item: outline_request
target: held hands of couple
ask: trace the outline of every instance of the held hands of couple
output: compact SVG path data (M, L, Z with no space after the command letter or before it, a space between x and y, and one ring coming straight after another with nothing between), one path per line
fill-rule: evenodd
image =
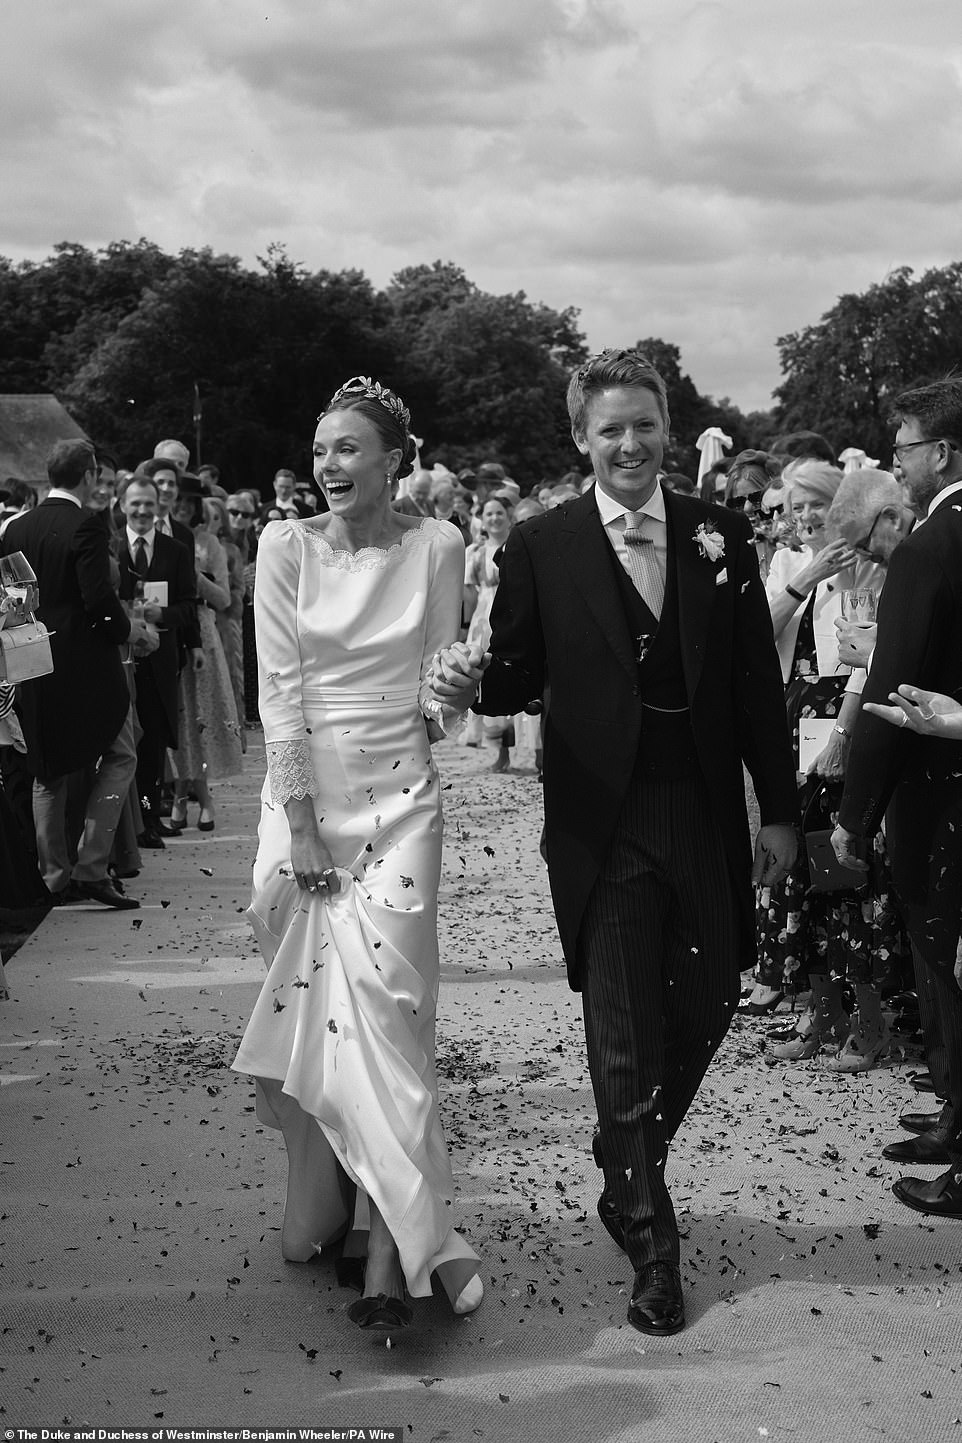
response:
M434 659L429 679L433 693L443 705L459 712L467 709L475 698L480 680L491 661L491 655L476 644L470 646L465 642L458 641L438 652Z

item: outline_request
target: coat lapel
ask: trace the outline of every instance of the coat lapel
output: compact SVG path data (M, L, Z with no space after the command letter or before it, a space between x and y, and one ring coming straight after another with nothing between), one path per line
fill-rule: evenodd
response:
M666 516L668 524L668 546L674 562L677 582L680 645L687 692L690 702L694 694L704 665L708 628L715 599L716 577L719 567L704 556L694 538L697 526L706 519L704 506L665 489Z
M613 572L611 550L599 516L594 496L590 492L565 508L562 530L565 538L566 563L573 583L611 648L634 682L637 683L638 669L629 626Z

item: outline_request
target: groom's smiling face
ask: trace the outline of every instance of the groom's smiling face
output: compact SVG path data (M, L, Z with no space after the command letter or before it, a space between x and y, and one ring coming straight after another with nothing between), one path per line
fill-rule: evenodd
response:
M572 433L579 452L590 458L597 484L611 497L634 511L643 505L653 492L662 462L667 429L657 395L645 387L611 387L592 394L587 399L582 431Z

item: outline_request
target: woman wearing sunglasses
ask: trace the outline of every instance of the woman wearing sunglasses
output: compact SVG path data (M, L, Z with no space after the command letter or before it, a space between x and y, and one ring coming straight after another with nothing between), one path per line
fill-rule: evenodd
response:
M753 528L762 581L767 579L776 544L773 534L773 523L777 512L765 505L765 495L779 475L779 464L764 451L748 449L738 454L731 465L724 494L724 505L729 509L743 511Z

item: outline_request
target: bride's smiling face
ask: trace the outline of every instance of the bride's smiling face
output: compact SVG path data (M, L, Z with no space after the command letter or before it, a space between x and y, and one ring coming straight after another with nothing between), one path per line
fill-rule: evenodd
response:
M354 516L381 505L385 497L390 498L391 480L400 461L399 449L386 450L375 426L358 410L336 410L323 415L318 423L313 444L313 473L334 515Z

